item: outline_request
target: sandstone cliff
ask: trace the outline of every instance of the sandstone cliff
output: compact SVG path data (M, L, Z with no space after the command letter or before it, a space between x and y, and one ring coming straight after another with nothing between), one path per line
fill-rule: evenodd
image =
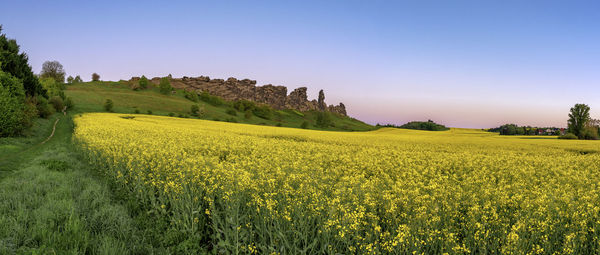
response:
M345 106L342 102L337 105L327 105L324 100L325 96L322 90L319 93L319 101L315 100L309 101L307 97L307 87L302 87L295 89L288 95L286 86L277 86L269 84L261 86L256 86L256 81L247 79L239 80L235 78L228 78L227 80L219 79L211 79L207 76L193 77L188 77L184 76L183 78L170 78L171 84L174 88L183 89L190 91L205 91L212 95L218 96L230 101L243 99L254 101L260 103L267 104L276 109L294 109L302 111L314 110L327 111L345 116L347 115ZM155 77L150 80L153 84L157 85L160 81L160 77ZM129 81L133 84L137 84L139 77L134 77Z

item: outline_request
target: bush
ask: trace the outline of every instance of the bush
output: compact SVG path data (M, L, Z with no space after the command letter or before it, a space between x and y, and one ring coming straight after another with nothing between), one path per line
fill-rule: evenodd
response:
M329 114L330 113L324 112L317 112L315 120L316 121L315 126L322 128L330 127L333 123Z
M276 126L278 127L282 127L282 123L277 123Z
M261 106L258 106L256 107L252 110L253 114L261 118L266 119L271 119L272 115L272 111L270 107L265 105Z
M92 81L99 81L100 77L100 75L96 73L93 73L92 76Z
M567 134L558 137L558 139L577 139L579 138L575 135L571 133L565 133Z
M12 96L8 89L0 85L0 137L19 135L23 129L21 125L23 122L24 114L23 116L24 105L18 97Z
M52 105L56 112L60 112L62 111L64 107L64 103L61 97L57 96L53 96L49 101L50 104Z
M68 109L72 109L74 108L74 104L71 98L69 97L67 97L64 101L64 106L68 107L66 108Z
M113 110L114 103L113 102L111 99L106 99L105 103L104 104L104 109L108 112L112 112Z
M138 82L139 87L142 89L147 89L149 82L147 78L143 75L142 76Z
M176 115L172 112L171 112L167 114L169 115L167 116L173 117Z
M47 99L41 96L37 96L35 100L36 109L38 113L39 117L43 118L47 118L54 113L53 109L48 103Z
M227 122L236 123L238 122L237 119L236 119L232 117L231 117L229 119L228 117L225 121Z
M253 114L252 115L252 111L250 110L246 110L244 114L245 119L251 119Z
M83 82L80 76L78 75L73 79L73 83L81 83Z
M445 125L438 124L432 121L433 120L429 120L426 122L414 121L406 123L398 128L413 129L420 130L439 131L445 131L450 129L444 126ZM514 134L518 134L516 128ZM521 135L523 131L521 128Z
M190 113L194 116L197 116L199 111L199 106L197 105L192 105L190 109Z
M136 114L140 114L140 110L139 109L135 109L134 112Z
M160 81L159 86L160 93L167 95L170 94L173 89L173 88L170 83L169 79L167 77L163 77Z
M310 124L306 121L304 121L300 126L300 128L305 129L307 129L309 125Z
M189 101L198 102L199 100L198 95L194 92L190 92L186 90L184 90L184 96L185 98L191 100Z
M72 84L74 80L75 79L71 76L68 76L67 81L68 84Z
M199 99L210 104L214 106L219 106L225 104L225 101L219 97L210 95L208 92L204 91L198 95Z
M597 140L598 138L598 133L597 128L593 127L587 127L583 130L582 135L582 139L589 140Z
M228 114L233 116L237 116L237 114L236 110L232 109L229 109L225 112Z
M237 110L241 112L244 112L248 110L253 110L256 106L256 104L254 102L246 100L238 100L233 103L233 107Z
M151 110L147 110L147 114L150 115L154 114L153 113Z

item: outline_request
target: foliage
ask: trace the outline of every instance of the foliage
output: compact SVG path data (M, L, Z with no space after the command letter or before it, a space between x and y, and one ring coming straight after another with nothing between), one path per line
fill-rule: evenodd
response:
M184 90L184 97L188 99L193 102L197 102L199 101L198 94L194 92L189 92L191 91Z
M575 135L571 133L567 133L564 135L562 135L557 138L559 139L577 139L579 138Z
M308 121L303 121L300 127L300 128L304 129L307 129L309 125Z
M328 132L147 116L136 117L135 121L119 118L117 114L93 113L75 119L74 142L103 175L126 189L142 204L168 221L179 233L211 244L212 253L301 254L441 254L501 253L596 254L600 252L598 231L600 224L597 219L600 201L596 188L599 181L600 158L597 143L588 141L561 142L550 139L520 139L482 131L453 129L441 132L383 128L372 132Z
M68 84L72 84L74 80L75 79L71 76L68 76L67 81Z
M46 97L46 92L41 85L36 75L32 71L31 67L28 63L28 56L24 53L19 53L20 48L15 39L8 39L5 34L2 33L2 28L0 25L0 69L14 77L21 80L26 95L32 97L38 95Z
M269 120L272 116L272 110L269 106L265 105L260 105L262 106L257 106L252 109L252 113L258 117Z
M432 121L433 120L428 120L427 122L419 121L412 121L398 127L398 128L411 129L419 130L436 131L446 131L450 129L444 126L445 125L438 124Z
M233 102L232 107L241 112L244 112L250 110L250 111L254 110L255 107L256 109L256 105L254 102L247 100L237 100Z
M251 119L253 115L252 111L250 110L246 110L244 113L244 118L247 119Z
M35 99L36 110L41 118L47 118L54 113L54 111L53 107L49 104L47 99L41 96L37 96Z
M228 109L227 108L226 113L233 116L237 116L237 113L235 109Z
M581 138L579 139L592 140L598 140L598 128L596 127L585 127L581 135Z
M83 82L80 76L78 75L73 79L73 83L75 84L77 83L81 83Z
M44 79L45 78L49 78L53 79L58 83L64 83L65 81L65 76L66 74L62 65L57 61L45 61L42 66L42 69L40 74L40 78Z
M100 79L100 75L96 73L93 73L92 76L92 81L99 81Z
M110 99L106 99L105 103L104 104L104 110L108 112L112 112L113 110L114 104L112 100Z
M65 97L62 91L65 88L63 84L57 82L52 78L47 77L49 78L42 78L40 81L43 87L47 92L48 97L59 96Z
M225 101L221 98L217 96L210 95L208 92L204 91L198 95L199 99L214 106L220 106L225 104Z
M590 119L590 107L584 104L577 104L570 109L569 117L568 122L568 131L576 136L580 139L584 139L585 135L584 130L587 123Z
M142 89L147 89L149 84L149 82L147 78L146 78L143 74L138 82L139 87Z
M20 135L25 130L31 126L31 121L35 116L35 112L27 102L23 85L20 80L13 76L0 70L0 137Z
M151 110L147 110L147 114L150 115L154 114L153 113Z
M74 108L74 104L72 98L68 97L66 97L66 99L64 101L64 106L68 107L67 108L67 110L73 109Z
M325 128L330 126L333 124L330 114L326 112L322 112L320 111L316 113L315 124L315 126L322 128Z
M172 87L168 78L166 77L162 77L159 84L159 90L161 94L167 95L171 93L172 90L173 92L173 87Z
M190 113L194 116L198 116L199 110L200 112L200 107L198 105L194 104L195 105L192 105L190 109Z
M64 103L61 97L57 96L53 96L55 97L50 98L49 103L52 105L56 112L61 112L63 109L65 104Z

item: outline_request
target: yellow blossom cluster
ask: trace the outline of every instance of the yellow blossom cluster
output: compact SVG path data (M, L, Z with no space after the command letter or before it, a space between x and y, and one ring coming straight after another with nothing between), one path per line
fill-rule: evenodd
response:
M218 253L294 254L343 253L375 254L380 253L406 254L523 253L533 254L600 253L600 143L592 141L573 141L515 136L501 136L479 130L459 129L437 132L385 128L369 132L330 132L153 116L137 115L133 118L122 118L121 114L92 113L75 118L74 141L90 161L98 165L100 170L170 221L180 231L209 241Z

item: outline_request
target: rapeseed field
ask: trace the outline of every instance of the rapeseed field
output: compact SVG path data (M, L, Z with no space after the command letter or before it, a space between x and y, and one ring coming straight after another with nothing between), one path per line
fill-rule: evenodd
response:
M459 129L437 132L385 128L369 132L329 132L154 116L136 115L132 118L122 118L123 114L91 113L75 118L74 140L86 157L105 174L162 217L168 218L173 228L202 242L215 253L258 254L376 254L380 253L457 254L492 253L541 254L600 253L600 143L592 141L571 141L536 137L502 136L478 130Z

